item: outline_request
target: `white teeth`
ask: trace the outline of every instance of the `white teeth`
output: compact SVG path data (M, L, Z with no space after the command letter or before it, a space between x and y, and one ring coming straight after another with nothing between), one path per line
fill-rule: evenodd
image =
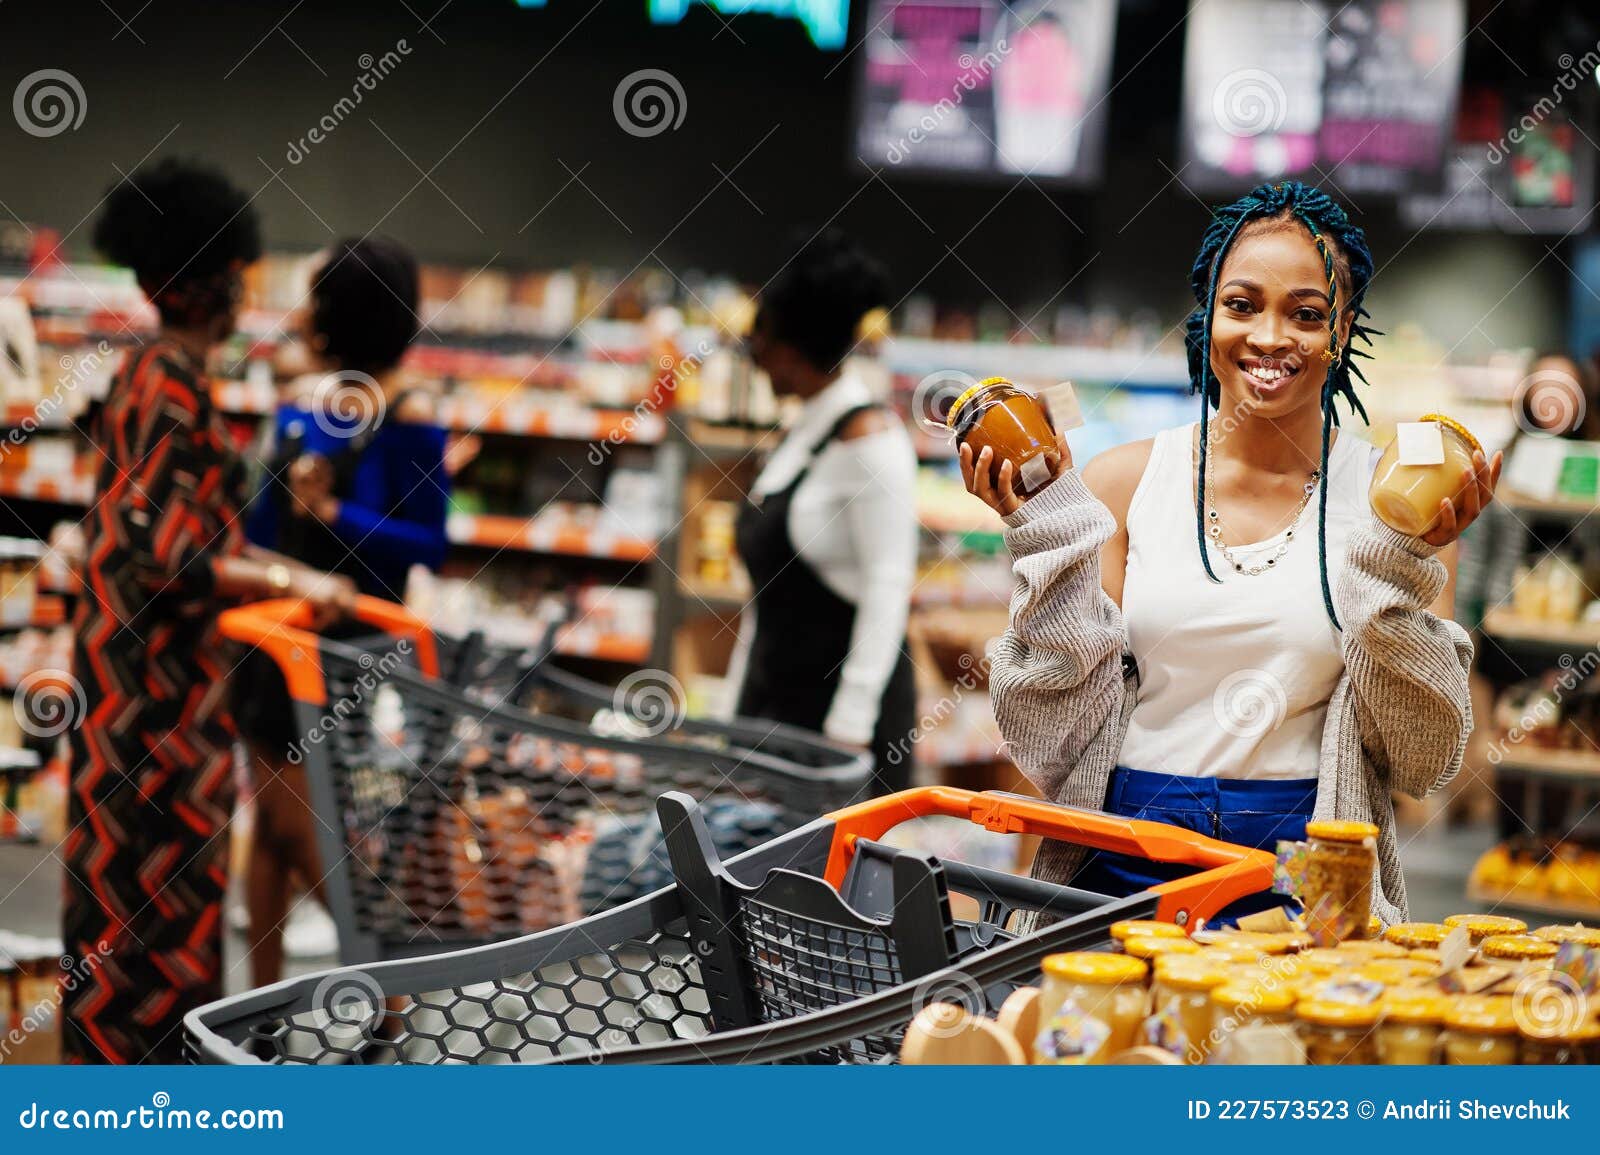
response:
M1243 366L1248 375L1265 384L1275 383L1285 378L1293 376L1297 370L1292 368L1282 368L1260 365L1256 366Z

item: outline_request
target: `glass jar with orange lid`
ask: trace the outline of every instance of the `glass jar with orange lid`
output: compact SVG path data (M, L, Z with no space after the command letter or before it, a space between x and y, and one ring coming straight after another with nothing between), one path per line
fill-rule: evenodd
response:
M1524 1024L1521 1034L1521 1063L1528 1065L1600 1065L1600 1020L1575 1017L1562 1026L1531 1031L1527 1028L1535 1024Z
M1046 956L1042 965L1044 978L1039 998L1041 1032L1034 1049L1035 1063L1098 1063L1137 1044L1147 1002L1145 983L1149 968L1145 961L1123 954L1100 952L1070 952ZM1084 1020L1098 1020L1103 1030Z
M1451 928L1441 923L1409 922L1392 925L1383 932L1383 940L1407 949L1437 949L1447 936Z
M1000 376L983 380L959 394L945 418L958 443L971 446L974 463L984 447L993 450L993 482L998 484L1001 463L1011 462L1013 491L1024 500L1045 487L1054 477L1061 458L1055 433L1042 405L1034 395Z
M1341 942L1335 949L1344 958L1357 962L1382 959L1404 959L1408 950L1393 943L1380 940L1357 939Z
M1154 920L1120 920L1113 923L1109 929L1110 938L1119 946L1132 937L1163 937L1179 939L1188 939L1185 930L1173 923Z
M1385 449L1373 474L1369 489L1369 500L1376 517L1405 536L1420 537L1431 529L1439 516L1441 501L1456 499L1462 484L1462 472L1474 470L1474 455L1482 451L1480 443L1468 429L1456 420L1440 414L1426 414L1417 423L1434 423L1438 427L1443 446L1443 461L1430 464L1401 464L1400 439L1398 434Z
M1356 1003L1314 998L1302 999L1296 1009L1308 1065L1356 1065L1377 1063L1378 1055L1375 1029L1380 1017L1378 1002Z
M1216 1061L1226 1064L1248 1061L1239 1057L1239 1048L1234 1041L1235 1036L1246 1037L1260 1029L1279 1030L1294 1038L1294 1009L1299 996L1296 987L1291 983L1270 978L1245 979L1237 977L1211 991L1214 1024L1212 1053Z
M1489 937L1497 935L1520 935L1527 932L1527 924L1522 920L1508 916L1485 914L1456 914L1445 917L1444 924L1450 928L1460 927L1466 929L1473 945L1477 946Z
M1482 940L1478 949L1484 961L1493 960L1501 964L1512 964L1522 970L1532 965L1547 965L1558 953L1559 945L1529 934L1503 934L1490 936Z
M1306 827L1308 847L1301 895L1308 929L1319 946L1330 946L1347 939L1362 939L1370 923L1372 885L1377 863L1376 841L1380 831L1372 823L1345 821L1312 821Z
M1519 1055L1519 1030L1513 1008L1512 998L1508 996L1465 996L1455 1000L1444 1019L1443 1045L1446 1063L1461 1065L1508 1065L1517 1063Z
M1197 955L1204 949L1186 938L1133 936L1126 939L1123 944L1123 949L1126 954L1153 964L1156 959L1170 955Z
M1169 1015L1177 1024L1183 1035L1184 1049L1182 1057L1191 1064L1204 1062L1209 1053L1213 1038L1214 1016L1211 992L1228 981L1228 973L1225 969L1195 958L1168 954L1157 961L1151 991L1152 1015Z
M1381 983L1388 987L1402 987L1426 981L1437 973L1437 967L1423 961L1406 958L1382 958L1365 960L1358 965L1353 973L1356 977L1370 979Z
M1443 1021L1451 1006L1450 999L1435 992L1411 989L1387 992L1379 1002L1381 1019L1377 1032L1378 1060L1387 1065L1433 1065L1439 1062Z

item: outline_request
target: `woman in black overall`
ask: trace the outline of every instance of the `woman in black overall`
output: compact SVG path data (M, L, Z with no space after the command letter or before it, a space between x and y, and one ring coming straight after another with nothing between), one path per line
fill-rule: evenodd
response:
M803 399L802 412L760 474L737 522L736 545L754 586L730 675L739 714L797 725L874 754L877 794L910 785L916 702L913 671L904 640L916 565L915 451L903 426L845 366L862 316L887 296L883 268L835 230L814 237L762 293L749 344L752 360L769 375L776 394Z

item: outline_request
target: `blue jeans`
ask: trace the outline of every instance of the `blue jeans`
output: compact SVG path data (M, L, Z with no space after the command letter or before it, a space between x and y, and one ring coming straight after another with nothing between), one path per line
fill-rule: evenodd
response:
M1288 780L1243 780L1187 777L1117 767L1110 777L1104 811L1118 816L1155 821L1192 830L1222 841L1271 852L1279 840L1301 840L1313 810L1318 783L1316 778ZM1091 851L1071 882L1074 887L1119 898L1195 873L1197 868L1185 864L1163 863L1107 851ZM1290 903L1285 896L1266 892L1235 901L1209 921L1213 924Z

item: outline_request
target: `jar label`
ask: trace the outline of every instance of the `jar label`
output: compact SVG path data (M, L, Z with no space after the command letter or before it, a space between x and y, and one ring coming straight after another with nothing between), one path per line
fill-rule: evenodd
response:
M1398 464L1406 466L1440 465L1444 463L1444 446L1441 426L1436 422L1399 422L1396 427L1398 445Z
M1022 464L1019 473L1021 485L1025 490L1032 491L1041 487L1050 479L1050 466L1046 455L1041 453Z

